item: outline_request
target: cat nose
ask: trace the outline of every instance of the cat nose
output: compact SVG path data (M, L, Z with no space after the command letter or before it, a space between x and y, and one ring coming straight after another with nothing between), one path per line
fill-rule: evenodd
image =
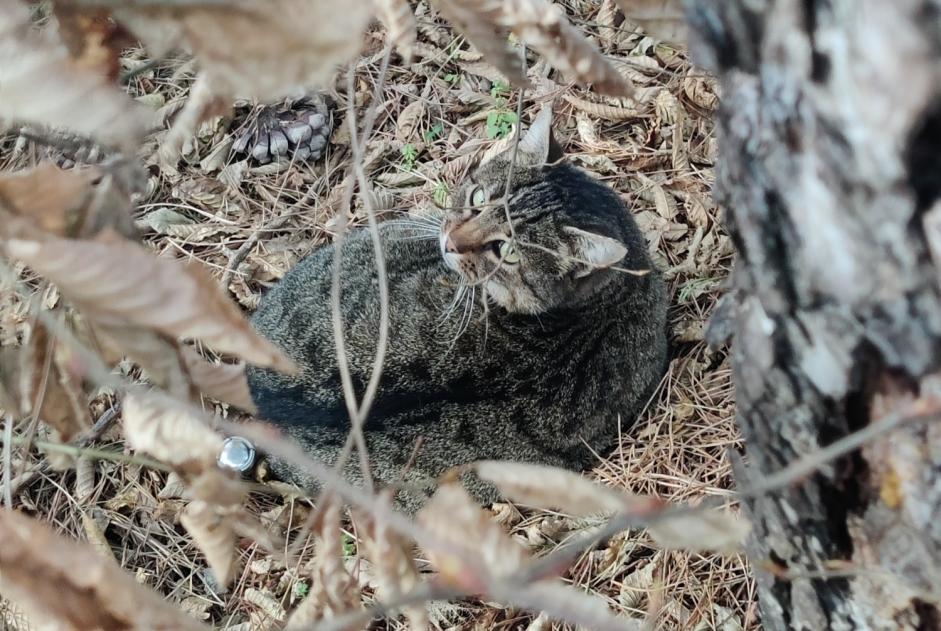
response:
M471 244L461 239L459 234L456 239L453 231L447 235L445 241L445 252L452 254L463 254L471 251L474 249Z

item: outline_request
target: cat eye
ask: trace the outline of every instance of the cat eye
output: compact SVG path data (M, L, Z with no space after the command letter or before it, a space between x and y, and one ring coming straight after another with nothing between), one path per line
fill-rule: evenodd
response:
M471 198L471 202L472 206L476 207L484 205L487 201L487 196L485 190L481 187L477 186L472 193Z
M503 240L498 242L498 255L504 263L511 264L515 264L519 263L521 259L517 250L509 240Z

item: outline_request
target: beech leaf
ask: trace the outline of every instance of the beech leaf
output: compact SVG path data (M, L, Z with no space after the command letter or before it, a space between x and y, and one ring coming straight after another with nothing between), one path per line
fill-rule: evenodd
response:
M604 599L580 591L574 587L556 582L543 581L505 591L505 597L509 604L534 611L540 611L555 619L572 623L578 627L595 631L642 631L649 628L643 621L630 619L613 614Z
M693 512L688 514L669 517L649 526L648 531L653 539L663 548L692 551L715 551L723 553L733 553L740 550L750 530L750 524L744 519L726 511L711 510Z
M50 280L89 318L105 325L123 326L132 325L153 329L167 336L199 339L220 352L233 354L255 364L289 372L295 370L294 364L278 349L255 333L238 308L202 269L169 259L155 257L141 245L121 238L112 231L106 231L93 240L48 239L41 241L10 239L6 245L10 255L21 260Z
M31 23L26 5L8 0L0 13L0 116L15 121L66 128L78 133L94 137L104 143L134 149L150 124L152 115L113 85L109 85L103 76L83 68L71 59L66 48L49 29L39 31Z
M180 516L180 522L203 553L218 583L223 586L229 583L233 574L237 537L234 527L234 513L242 509L238 507L226 507L200 500L195 500L188 504Z
M687 24L684 14L681 0L615 0L627 19L629 21L638 25L653 37L672 44L685 45L687 37Z
M304 89L324 85L339 65L348 61L360 50L364 32L372 13L372 2L368 0L348 0L339 5L331 0L272 0L262 3L240 0L221 3L205 3L153 2L113 10L113 16L141 38L154 55L160 55L181 44L192 50L215 95L265 99L276 99Z
M184 631L207 631L207 628L135 581L133 577L121 570L113 559L103 555L90 545L55 535L48 526L21 514L4 509L0 513L0 593L22 607L32 615L34 623L42 621L50 628L79 631L91 629L121 629L126 631L168 629Z
M214 467L223 444L223 438L190 412L185 405L137 392L132 392L125 397L122 410L123 422L127 441L136 450L144 452L171 466L192 468L196 473Z
M580 83L591 83L599 93L614 96L630 96L633 91L632 83L598 52L579 31L570 24L561 8L546 0L435 0L435 6L481 53L492 64L512 82L524 86L528 84L518 53L508 46L506 34L511 32L546 58L548 62Z
M497 0L433 0L433 4L447 20L472 43L476 49L508 79L515 84L524 86L528 84L518 52L509 46L507 39L508 29L500 24L503 11L503 3Z
M558 509L576 517L601 513L628 513L644 516L659 512L665 504L656 498L628 495L593 482L578 473L550 466L506 461L481 461L473 464L473 468L479 477L492 483L509 499L530 506L545 509Z
M528 552L508 535L468 494L460 484L450 483L441 485L419 513L417 519L422 526L448 545L434 550L426 550L433 564L438 568L443 580L469 590L486 591L488 575L498 576L507 575L520 569L529 558Z
M407 0L375 0L378 16L389 32L389 37L406 63L410 62L417 36L416 21L415 16Z

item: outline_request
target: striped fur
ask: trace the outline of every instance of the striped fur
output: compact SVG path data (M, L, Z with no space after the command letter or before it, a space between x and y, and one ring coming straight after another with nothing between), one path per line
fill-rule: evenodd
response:
M381 226L391 293L390 345L379 393L364 429L374 476L383 483L397 482L419 439L422 445L405 480L404 504L414 510L428 485L450 467L480 459L510 459L582 469L614 445L619 428L627 430L661 377L666 363L666 291L658 272L652 268L644 240L623 202L611 189L570 165L518 166L511 185L510 210L523 258L513 269L488 271L505 292L529 292L536 298L537 314L514 312L491 301L485 317L478 290L473 315L466 318L461 304L442 322L461 276L443 264L441 245L419 228L388 223ZM261 416L298 440L313 456L332 463L349 430L333 342L329 299L334 248L326 245L305 259L265 296L252 321L256 329L283 348L303 369L295 378L256 368L248 371L251 388ZM343 250L342 301L348 353L357 395L361 395L369 377L378 333L378 287L368 231L350 233ZM614 237L628 249L619 267L652 270L642 277L604 268L577 279L570 256L578 251L565 226ZM509 165L498 158L481 167L454 196L460 204L477 185L503 190ZM312 487L313 480L283 463L271 463L277 477ZM484 502L496 499L491 488L470 479L471 490ZM360 483L355 457L345 473ZM501 204L485 212L500 213L492 220L500 224L504 211Z

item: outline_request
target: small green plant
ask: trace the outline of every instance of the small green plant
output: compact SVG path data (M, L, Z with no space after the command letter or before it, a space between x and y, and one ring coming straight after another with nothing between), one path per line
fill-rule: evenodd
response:
M433 192L433 198L436 204L441 207L447 206L449 195L449 190L447 185L443 181L438 181L435 185Z
M423 138L425 142L429 144L442 137L444 133L444 127L441 122L437 122L429 129L424 133Z
M507 136L518 119L516 113L508 109L507 101L510 91L510 85L500 80L493 82L490 92L491 96L495 101L496 106L494 110L489 113L486 120L486 134L489 139L499 139Z
M486 134L488 139L498 139L506 137L511 131L518 119L516 113L506 110L496 110L489 113L486 120Z
M356 553L356 544L353 538L348 534L344 532L342 536L342 544L343 554L344 558L348 558L354 556Z
M491 97L499 101L503 100L501 104L505 104L505 99L509 94L510 85L503 81L498 80L493 83L490 91Z
M401 147L402 165L405 170L411 170L414 168L418 155L418 150L412 143L408 143Z
M460 79L460 75L456 73L447 73L443 75L443 79L450 84L454 85L458 83Z
M300 599L305 597L309 593L310 587L307 583L303 581L299 581L294 584L293 591L295 598Z
M719 280L711 277L703 277L701 278L692 278L681 284L678 290L678 300L682 305L693 301L699 297L715 289L719 284Z

